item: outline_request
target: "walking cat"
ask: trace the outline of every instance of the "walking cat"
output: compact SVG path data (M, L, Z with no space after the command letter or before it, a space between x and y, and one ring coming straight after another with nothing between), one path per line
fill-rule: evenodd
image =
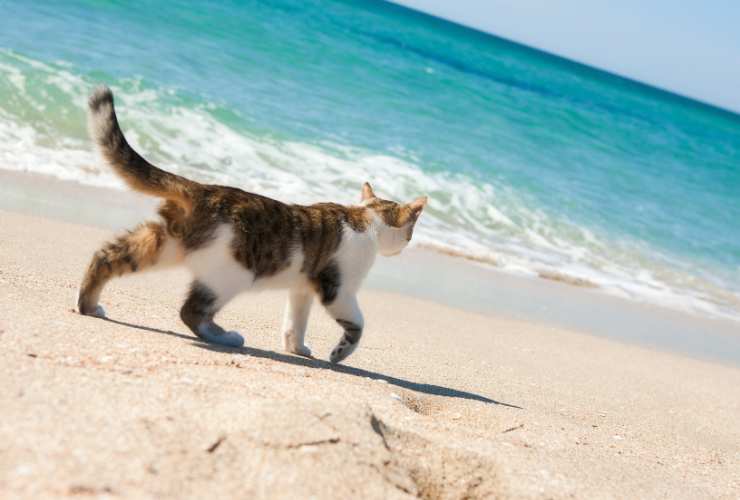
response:
M165 199L159 209L162 222L147 222L104 246L95 253L82 282L78 298L78 309L81 314L103 317L105 313L98 303L103 287L113 276L182 264L191 271L194 278L179 316L193 333L205 341L228 346L243 346L244 339L239 333L225 330L214 322L214 316L230 300L241 291L283 287L289 291L282 332L285 351L308 357L312 353L304 342L308 318L314 295L343 329L343 336L329 356L332 363L341 362L356 349L362 335L364 322L356 295L377 254L389 256L399 254L411 240L414 226L428 200L425 196L405 204L379 199L367 183L363 184L360 205L346 206L333 203L306 205L287 204L231 187L202 184L154 167L130 147L118 125L111 89L100 87L90 95L88 117L91 136L112 168L132 189Z

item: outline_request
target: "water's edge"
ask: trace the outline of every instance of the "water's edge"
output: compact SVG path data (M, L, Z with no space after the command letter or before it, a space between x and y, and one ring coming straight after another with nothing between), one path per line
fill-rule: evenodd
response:
M399 258L379 258L367 281L368 288L402 294L465 310L562 328L694 358L740 367L740 330L733 321L703 318L655 306L641 304L600 293L591 289L545 279L512 275L477 263L417 247L406 250ZM135 193L88 186L33 173L22 173L0 169L0 210L44 217L117 231L127 228L153 216L157 201Z

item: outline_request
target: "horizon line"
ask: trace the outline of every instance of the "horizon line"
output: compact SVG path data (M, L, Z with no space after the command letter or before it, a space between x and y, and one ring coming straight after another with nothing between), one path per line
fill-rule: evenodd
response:
M471 31L479 35L495 39L556 59L599 73L623 80L631 84L641 86L670 96L675 99L686 101L692 105L708 108L713 111L728 115L734 119L740 120L740 111L717 104L648 82L588 63L569 57L552 52L542 48L509 38L457 21L445 18L435 14L397 3L393 0L382 0L386 5L406 11L415 15L430 18L437 22L446 23L465 30Z

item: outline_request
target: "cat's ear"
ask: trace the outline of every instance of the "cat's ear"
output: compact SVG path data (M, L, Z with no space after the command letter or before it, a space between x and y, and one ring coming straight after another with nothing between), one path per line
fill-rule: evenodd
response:
M428 201L428 196L422 196L409 203L408 206L410 209L414 220L418 218Z
M365 201L370 199L375 198L375 195L372 188L368 182L365 182L362 187L361 197L361 201Z

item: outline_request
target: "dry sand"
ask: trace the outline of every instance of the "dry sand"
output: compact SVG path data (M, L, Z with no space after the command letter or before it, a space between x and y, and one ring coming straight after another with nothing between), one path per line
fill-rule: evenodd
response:
M361 294L367 326L362 346L340 367L281 353L279 332L284 296L280 292L240 296L221 313L221 323L245 334L248 348L218 349L193 339L177 316L187 283L184 271L143 274L113 282L102 296L110 321L80 316L72 311L76 287L91 254L110 231L0 211L0 496L32 498L83 496L146 498L401 498L740 498L740 369L689 359L573 332L458 310L399 295L369 291ZM307 341L317 356L325 358L341 332L318 307L311 319Z

